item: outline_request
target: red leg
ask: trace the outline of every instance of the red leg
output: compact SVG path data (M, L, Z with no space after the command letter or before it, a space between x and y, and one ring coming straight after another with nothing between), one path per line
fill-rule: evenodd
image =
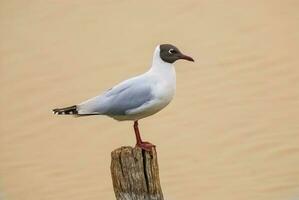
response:
M143 142L141 138L138 126L138 121L134 121L134 128L136 139L136 146L137 146L147 151L151 151L152 147L154 147L156 146L148 142Z

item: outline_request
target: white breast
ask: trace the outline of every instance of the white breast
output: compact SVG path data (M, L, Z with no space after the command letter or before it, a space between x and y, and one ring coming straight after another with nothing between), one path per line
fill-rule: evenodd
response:
M162 102L167 104L171 101L174 96L176 88L176 82L175 71L171 72L173 73L166 75L168 76L159 76L155 77L156 81L154 85L153 92L153 94L156 98L161 100Z

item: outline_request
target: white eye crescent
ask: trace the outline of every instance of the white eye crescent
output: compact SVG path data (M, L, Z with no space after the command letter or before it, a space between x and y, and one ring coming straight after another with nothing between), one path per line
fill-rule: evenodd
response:
M173 49L169 49L168 53L169 51L169 54L173 54L177 52Z

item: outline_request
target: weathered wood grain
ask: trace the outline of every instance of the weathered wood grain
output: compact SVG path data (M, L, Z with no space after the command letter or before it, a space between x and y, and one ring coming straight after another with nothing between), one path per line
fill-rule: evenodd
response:
M137 147L122 147L115 150L111 153L111 172L113 184L115 195L117 200L163 200L162 190L160 185L158 164L157 157L157 153L154 147L151 152L145 151Z

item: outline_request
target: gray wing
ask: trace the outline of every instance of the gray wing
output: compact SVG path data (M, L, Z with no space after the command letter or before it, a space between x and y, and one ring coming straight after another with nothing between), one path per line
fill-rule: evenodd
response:
M128 110L135 109L148 102L153 98L152 91L150 85L146 81L142 81L139 79L132 79L121 83L105 92L103 95L97 96L78 105L78 114L84 115L93 114L101 114L113 116L114 115L125 115Z

